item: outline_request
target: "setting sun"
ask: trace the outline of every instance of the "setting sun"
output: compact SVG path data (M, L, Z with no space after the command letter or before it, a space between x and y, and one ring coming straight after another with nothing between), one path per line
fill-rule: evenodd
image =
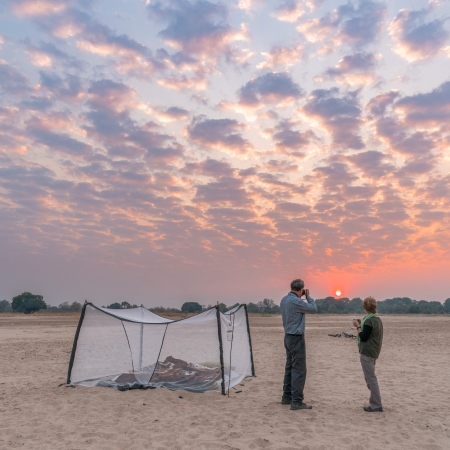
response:
M339 290L337 290L335 294L337 295L335 296L339 296L337 297L341 296L341 291Z

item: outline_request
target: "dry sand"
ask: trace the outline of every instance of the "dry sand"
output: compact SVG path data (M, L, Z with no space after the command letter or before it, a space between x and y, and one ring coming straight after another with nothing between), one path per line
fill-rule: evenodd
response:
M291 411L280 403L284 362L283 335L280 317L254 317L250 320L257 377L245 380L244 385L233 389L229 398L216 393L198 394L162 389L121 392L113 389L57 386L65 381L70 352L78 318L74 315L4 315L0 316L0 449L9 449L260 449L296 450L301 449L450 449L450 316L384 316L385 339L377 370L385 412L368 414L362 408L369 396L360 367L355 341L329 337L327 333L337 333L347 329L352 316L308 316L306 335L308 372L304 400L315 407L310 411Z

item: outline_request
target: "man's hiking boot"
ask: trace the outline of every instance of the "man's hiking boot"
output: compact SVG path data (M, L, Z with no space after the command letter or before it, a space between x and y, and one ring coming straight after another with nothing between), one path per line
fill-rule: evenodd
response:
M308 409L308 410L312 409L312 406L308 405L304 403L299 404L297 403L291 403L290 411L291 410L301 410Z
M364 411L369 412L383 412L383 408L382 407L378 408L372 408L372 406L367 406L369 407L364 407Z
M282 405L290 405L292 401L292 398L288 397L284 397L283 395L281 402Z

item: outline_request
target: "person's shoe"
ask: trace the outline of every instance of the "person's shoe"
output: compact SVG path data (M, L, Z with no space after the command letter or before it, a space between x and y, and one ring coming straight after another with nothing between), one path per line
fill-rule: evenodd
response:
M281 400L281 404L284 405L290 405L292 401L292 398L283 396Z
M378 408L373 408L370 406L366 407L364 407L364 411L369 412L383 412L383 408L382 407Z
M297 403L291 403L290 411L291 410L301 410L308 409L308 410L312 409L312 406L308 405L304 403L299 404Z

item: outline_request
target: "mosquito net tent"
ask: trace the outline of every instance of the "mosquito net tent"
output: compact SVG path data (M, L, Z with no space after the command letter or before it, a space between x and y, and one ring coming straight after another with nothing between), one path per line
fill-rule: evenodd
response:
M82 310L73 345L67 380L68 384L91 386L109 386L124 390L138 388L165 387L171 389L181 389L199 392L218 391L224 394L231 388L249 376L254 376L254 369L250 333L246 305L240 305L223 314L215 307L190 317L176 321L161 317L143 307L118 310L99 307L91 303L85 303Z

